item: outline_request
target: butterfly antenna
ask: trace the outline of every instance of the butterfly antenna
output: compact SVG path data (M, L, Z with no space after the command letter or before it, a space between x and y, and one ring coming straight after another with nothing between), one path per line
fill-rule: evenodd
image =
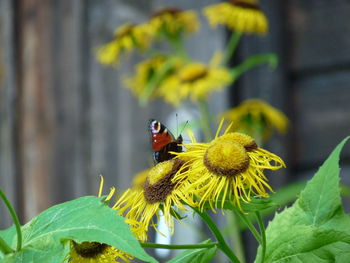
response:
M181 134L184 130L189 122L188 119L185 124L183 126L180 133Z
M177 127L176 125L177 132L176 130L177 133L177 137L179 135L178 130L178 125L179 127L178 122L178 115L176 112L176 119Z

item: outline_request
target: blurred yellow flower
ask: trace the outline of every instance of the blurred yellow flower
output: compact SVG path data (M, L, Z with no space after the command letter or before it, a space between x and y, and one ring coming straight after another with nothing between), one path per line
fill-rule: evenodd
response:
M71 242L70 251L69 258L70 256L69 263L95 263L118 262L126 262L126 263L130 262L133 258L132 256L126 253L116 249L108 245L95 242L83 242L79 244L75 242Z
M150 45L152 36L150 28L147 24L141 24L137 25L129 23L127 23L117 28L114 35L114 39L110 42L102 46L97 49L97 59L101 64L108 65L115 65L119 60L122 53L133 50L135 48L142 50L146 49Z
M288 126L288 119L283 112L273 107L267 103L259 99L250 99L243 102L236 107L221 114L219 118L224 118L233 123L233 129L247 133L254 137L260 137L264 141L269 139L274 129L275 129L280 133L286 133Z
M211 207L215 211L216 208L223 208L225 200L241 208L240 201L247 202L251 201L251 196L268 197L267 189L272 191L264 174L264 169L276 170L285 167L283 160L276 155L259 147L252 137L239 133L228 133L225 131L224 135L218 137L221 124L216 135L215 139L208 143L199 143L193 138L192 142L184 145L188 150L180 153L175 153L178 157L186 161L181 172L176 174L173 180L181 181L185 187L185 191L195 194L199 199L199 206L201 210Z
M151 225L156 229L156 223L151 222L154 215L159 216L159 211L162 211L167 225L173 234L174 222L172 212L174 205L177 209L186 210L184 204L186 203L194 206L191 193L184 192L182 184L172 181L173 176L179 171L183 163L180 159L161 162L152 168L150 170L147 178L142 189L128 189L117 201L113 208L118 210L122 215L124 212L126 220L135 220L147 228ZM142 241L147 241L147 236L143 235L140 239Z
M153 14L149 21L150 26L155 35L164 35L168 37L176 37L183 33L193 33L197 31L199 27L199 24L197 14L195 11L183 11L177 8L167 8L160 10Z
M141 62L136 65L135 70L135 74L131 77L125 79L124 84L130 89L131 89L134 95L139 98L145 98L146 100L156 97L156 91L163 80L171 74L175 72L180 66L183 62L180 57L170 57L159 55L150 58Z
M182 101L189 98L193 101L197 101L202 99L206 99L213 91L218 91L224 89L226 85L231 82L231 76L229 70L224 67L216 65L212 63L209 65L197 62L192 62L182 67L174 74L164 80L159 87L157 95L163 98L167 102L177 107L179 106Z
M204 14L208 17L209 23L213 26L224 25L233 30L243 33L252 33L263 34L267 33L268 29L268 23L267 19L265 15L261 10L259 4L257 0L230 0L232 1L223 2L218 4L212 5L204 9Z

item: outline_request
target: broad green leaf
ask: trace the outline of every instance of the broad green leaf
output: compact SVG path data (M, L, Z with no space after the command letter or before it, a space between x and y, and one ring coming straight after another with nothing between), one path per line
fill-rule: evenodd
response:
M214 247L208 248L189 249L179 254L169 261L167 262L170 263L206 263L210 262L215 255L217 250L217 246L212 246ZM201 243L202 244L209 243L212 241L208 240Z
M22 227L23 237L23 249L19 252L6 257L7 262L21 262L25 263L34 262L62 262L68 252L63 249L69 248L69 240L73 240L79 243L84 241L104 243L126 252L142 260L149 262L156 262L156 260L149 256L141 247L139 243L131 232L129 227L124 221L123 217L117 215L115 210L110 208L97 197L87 196L78 199L54 206L46 210ZM11 246L15 247L15 239L14 237Z
M293 206L276 215L274 219L270 222L266 231L267 243L265 262L343 262L338 260L347 259L346 255L349 255L350 247L350 217L343 212L341 204L339 182L339 157L341 150L348 139L348 137L339 144L312 179L308 183ZM262 250L259 246L257 258L255 262L261 262Z
M280 208L284 207L290 203L295 201L299 196L301 191L305 188L306 182L304 181L301 181L292 183L280 188L277 192L273 194L268 198ZM262 218L274 214L276 210L276 206L272 206L260 211ZM350 187L340 184L341 195L345 197L350 196ZM256 223L256 215L251 213L246 215L249 220L253 223ZM239 225L240 229L243 230L247 228L247 226L244 222L240 220Z

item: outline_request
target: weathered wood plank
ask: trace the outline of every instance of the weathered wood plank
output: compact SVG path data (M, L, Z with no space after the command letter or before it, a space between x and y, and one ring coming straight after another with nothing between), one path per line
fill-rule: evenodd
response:
M52 198L50 186L50 178L53 162L54 154L52 146L55 132L54 113L54 107L52 103L54 96L52 85L53 81L53 70L52 66L53 56L53 49L52 7L50 1L40 0L25 0L20 2L18 13L19 37L19 55L18 59L20 76L19 81L19 109L18 113L19 119L18 133L19 147L19 166L23 191L24 217L26 221L34 216L40 211L44 210L52 204Z
M89 132L87 128L89 100L88 88L86 84L87 67L85 61L88 51L85 37L86 33L85 5L84 1L76 1L65 0L61 1L54 1L52 8L53 16L52 53L53 79L51 85L53 90L54 98L52 102L54 107L54 118L55 132L52 146L54 151L52 173L52 190L53 200L55 203L69 200L88 193L88 188L89 182L87 173L90 160L89 153L89 147L90 143Z
M15 129L15 116L16 106L15 102L16 92L15 69L14 50L14 33L13 16L14 12L11 0L0 0L0 188L5 193L12 204L18 210L16 193L21 189L16 183L15 150L15 137L14 133ZM7 210L3 205L2 200L0 203L0 213L1 217L0 224L0 228L9 227L12 221Z
M96 60L94 52L97 47L109 41L115 29L124 23L129 22L139 23L145 21L149 15L150 5L149 1L89 1L88 16L88 35L90 52L89 57L89 72L88 76L91 99L90 117L91 141L91 163L89 175L94 177L100 173L105 176L107 185L113 185L120 189L125 189L130 186L130 181L134 173L147 168L150 160L149 141L147 127L147 121L155 110L162 112L163 108L157 108L153 106L141 108L130 92L121 85L123 76L127 73L131 74L134 69L134 64L140 60L140 55L131 56L123 60L119 68L107 68L100 65Z
M350 25L349 21L350 13L350 2L345 0L336 0L331 2L326 0L311 0L307 1L299 0L290 0L288 6L288 18L290 33L288 36L289 44L288 43L291 67L296 71L319 68L320 67L328 67L345 64L348 65L350 60Z
M350 108L349 104L350 98L349 88L350 76L349 71L344 71L325 75L316 76L301 80L295 83L295 121L294 125L296 137L294 146L295 154L294 158L298 167L309 167L324 160L336 145L344 138L349 135L350 127ZM350 157L350 152L349 147L344 147L342 157Z

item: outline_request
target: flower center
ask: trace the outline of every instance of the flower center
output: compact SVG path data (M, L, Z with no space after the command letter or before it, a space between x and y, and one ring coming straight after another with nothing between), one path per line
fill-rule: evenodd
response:
M174 16L182 12L182 10L178 8L172 7L168 7L170 8L166 8L158 11L154 13L151 17L152 18L161 16L165 14L169 14L173 16Z
M179 74L180 79L182 83L190 83L202 78L203 78L208 74L208 70L207 69L204 65L198 63L196 64L192 64L185 67Z
M144 196L147 202L151 204L159 202L165 201L166 197L170 194L175 186L175 184L171 181L177 171L179 170L183 163L183 161L176 159L172 159L167 161L161 162L159 163L151 169L144 185Z
M256 1L252 0L232 0L230 1L233 5L245 8L260 10L260 6L259 5Z
M127 23L129 24L126 24L122 26L117 30L115 34L115 38L121 38L127 35L130 35L131 34L133 29L134 29L135 25L131 23Z
M249 158L246 151L244 147L237 143L233 142L229 142L217 142L212 144L206 151L204 157L204 164L208 169L210 171L217 175L231 177L243 172L248 168L249 164Z
M78 254L82 257L87 258L94 258L103 253L105 249L106 249L108 245L99 243L97 242L82 242L81 244L75 243L77 242L72 241L74 249L76 250L77 254Z
M245 148L246 151L249 152L254 150L258 148L258 147L254 139L251 137L247 135L242 133L235 132L233 133L228 133L221 136L215 139L212 143L223 142L227 142L225 141L237 143Z

